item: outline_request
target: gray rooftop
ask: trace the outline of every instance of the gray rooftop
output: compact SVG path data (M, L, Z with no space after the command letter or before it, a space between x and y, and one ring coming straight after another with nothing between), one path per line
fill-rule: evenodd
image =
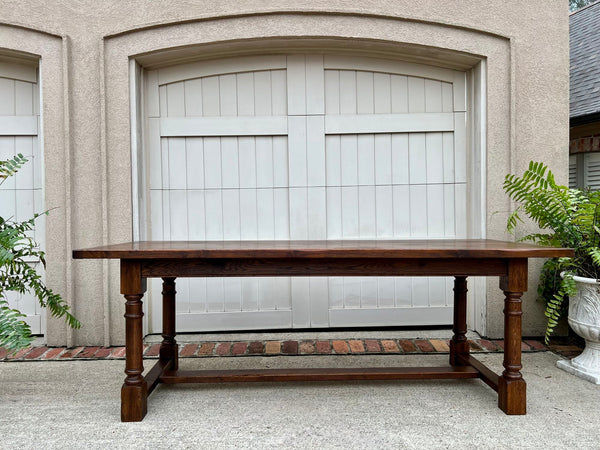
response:
M600 112L600 40L599 36L600 28L600 0L571 14L570 19L570 117L572 118Z

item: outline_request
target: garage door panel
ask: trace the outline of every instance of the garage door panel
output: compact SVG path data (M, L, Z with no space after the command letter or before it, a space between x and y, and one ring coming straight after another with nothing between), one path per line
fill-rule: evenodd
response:
M374 153L375 185L386 185L392 183L392 172L393 168L392 161L392 134L376 134L374 137L374 146L376 150Z
M240 188L256 188L257 184L256 173L256 138L252 137L238 137L239 159L239 178L240 176L239 184ZM229 163L225 161L224 162L223 170L225 170Z
M326 70L325 77L326 114L351 114L368 115L372 114L439 113L453 113L453 89L451 83L411 76L348 70L339 71L335 70ZM345 94L340 97L340 91Z
M376 203L375 186L359 186L358 189L359 215L359 237L363 239L376 239Z
M427 183L443 183L444 179L443 155L444 151L443 146L443 138L442 133L428 133L426 136L426 157L427 179Z
M356 58L357 64L350 67L348 59L318 55L287 55L284 67L233 71L230 62L228 72L186 72L177 80L172 70L170 82L159 87L161 158L149 157L152 165L160 164L161 184L152 183L151 194L152 222L163 216L152 236L162 235L164 239L349 239L454 237L466 232L466 183L460 179L466 172L465 151L457 147L465 145L464 113L454 113L456 74L452 71L368 58ZM290 311L292 327L341 325L342 316L347 326L379 309L430 308L433 316L446 317L451 279L336 277L317 279L300 277L251 279L240 278L208 279L194 286L189 279L180 299L182 317L219 315L219 322L208 329L235 329L241 317L263 311ZM185 220L165 220L165 216L181 217Z
M22 154L30 161L22 166L20 170L14 175L15 184L15 188L19 190L27 189L31 191L34 186L34 168L36 161L34 161L33 150L33 138L28 136L14 136L14 148L15 154Z
M188 117L194 117L203 116L202 85L202 78L199 78L191 80L186 80L183 84L183 90L185 94L184 101L184 115Z
M394 306L397 308L405 308L411 307L413 303L412 300L413 293L412 290L412 278L406 277L403 277L394 279L395 287L395 297Z
M341 176L341 186L354 186L358 184L358 135L344 135L340 137L340 154Z
M188 190L187 198L188 214L188 225L189 223L188 236L188 240L206 240L206 221L207 217L206 215L205 194L203 190Z
M15 80L11 79L4 78L0 78L0 115L11 116L15 115Z
M411 306L416 307L429 307L429 279L420 277L412 277L411 280L412 301Z
M222 208L221 208L223 220L223 239L228 240L241 240L240 211L240 191L236 189L222 189ZM209 218L210 216L210 210L209 212Z
M427 185L427 200L426 204L427 216L427 236L430 238L441 238L445 237L445 217L444 213L445 209L444 198L444 192L443 185L439 184Z
M160 109L163 117L215 117L256 116L287 115L287 87L286 72L282 70L277 70L213 76L178 82L160 86L159 91L159 97Z
M230 75L222 75L218 77L219 81L219 115L224 116L233 116L237 115L237 84L236 82L239 75L241 77L243 74L236 75L232 74Z
M185 138L171 138L167 140L168 164L168 189L187 189L187 152Z
M239 237L243 240L258 240L258 214L257 189L243 189L239 191L239 206L240 228ZM227 236L226 239L230 239Z
M375 184L375 142L374 135L370 134L365 134L357 136L357 150L358 182L359 185L368 185L370 186Z
M425 113L417 112L403 115L395 114L378 114L353 115L349 114L331 115L325 117L325 133L330 134L385 133L425 132L446 131L453 131L455 118L453 114L449 113Z
M219 151L221 159L221 177L222 183L221 187L226 188L240 188L240 175L239 171L240 165L240 161L238 149L238 139L235 137L220 137L220 149ZM249 159L253 159L254 154L250 155L246 154L241 156L245 163ZM254 147L251 152L254 153Z
M403 114L409 112L408 107L408 76L391 75L390 81L391 85L391 112L394 114Z
M237 115L242 116L255 116L255 103L256 101L255 96L256 94L254 84L254 73L242 73L235 76L236 80L237 98L236 97L237 107Z
M338 135L328 135L325 137L326 169L326 182L327 186L341 186L341 145L340 141L341 137Z
M260 290L261 280L250 278L240 278L240 303L238 311L260 311ZM226 286L229 280L229 278L225 282Z
M327 202L326 187L311 187L307 189L307 198L308 234L308 239L313 240L323 240L327 239Z
M289 192L289 205L290 227L290 239L295 240L308 240L308 205L307 188L303 187L290 187Z
M208 188L217 189L222 187L222 172L221 143L221 139L217 137L213 138L208 138L203 138L204 162L204 173L205 187Z
M271 279L273 284L274 288L271 295L275 297L275 305L277 310L292 310L291 282L291 278L285 277L279 277L277 278Z
M306 182L308 186L324 186L326 182L325 149L325 122L323 116L308 116L306 119L306 155L307 177ZM295 167L291 166L289 171L294 171Z
M358 186L345 186L341 188L341 206L342 228L342 239L358 239L360 236L360 227L359 220L360 208L358 200Z
M427 182L427 171L426 148L426 137L425 133L410 133L408 137L409 143L409 180L410 184L423 184Z
M166 117L160 119L160 134L164 137L185 137L200 136L204 137L211 136L219 137L226 136L261 136L284 135L288 134L288 120L283 116L274 118L269 116L243 117L227 117L190 117L186 118L174 117Z
M20 222L29 220L37 213L42 213L45 209L42 185L43 180L41 151L37 137L39 117L37 71L36 67L27 66L0 61L0 160L8 160L21 153L28 161L15 175L4 180L0 185L0 215L5 219ZM42 316L44 309L39 306L38 301L32 293L24 294L9 292L7 298L10 307L19 309L25 316L24 321L30 325L33 334L42 334ZM45 216L36 219L35 228L26 232L27 236L35 240L41 249L45 249ZM44 276L43 266L37 262L31 264L43 280Z
M185 92L183 83L175 83L167 85L166 94L167 116L176 117L185 116Z
M362 277L361 280L361 308L377 308L378 304L378 286L377 279L372 277Z
M451 83L443 82L441 83L442 93L442 112L454 112L454 103L453 84Z
M393 134L391 138L392 148L392 184L409 184L409 179L410 168L409 161L409 138L408 134Z
M169 190L169 198L170 240L187 240L189 235L189 227L187 214L188 210L188 194L186 190Z
M242 279L238 277L232 277L224 280L223 287L223 307L224 311L242 311ZM258 282L255 280L250 280L256 287L251 290L256 290L258 286Z
M442 135L443 162L444 176L443 183L453 183L456 181L455 170L455 163L454 140L454 133L448 132L444 132Z
M395 185L392 187L393 213L393 218L394 236L397 238L408 238L411 234L411 224L410 215L406 213L410 210L410 185Z
M227 58L209 61L201 61L164 68L158 70L158 80L161 85L185 80L222 74L245 72L252 72L261 70L282 69L286 68L286 57L282 55L255 56Z
M467 183L467 168L466 145L466 113L458 112L454 114L455 125L454 138L454 149L455 161L454 165L455 175L455 182L462 183Z
M290 187L307 186L307 148L306 144L307 136L307 121L305 116L288 116L288 143L289 173L289 183Z
M434 307L439 306L447 306L447 287L446 278L434 277L428 278L429 286L429 291L428 295L429 299L428 306Z
M257 225L257 238L260 240L271 240L275 239L275 194L273 190L267 189L258 189L256 192L256 201L257 209L256 207Z
M272 108L272 115L275 116L286 115L288 111L287 92L288 94L286 70L281 70L271 72L271 86Z
M287 137L281 136L275 136L272 138L273 146L273 170L274 186L280 188L289 186L289 179L288 168L289 166L288 157L289 159Z
M408 210L409 211L410 229L410 236L415 239L420 238L426 238L428 233L427 232L428 218L426 204L427 206L427 186L422 184L420 185L409 185L409 202L410 206Z
M212 116L220 116L220 107L219 103L220 95L220 85L218 76L212 76L203 78L202 77L201 87L202 109L203 116L207 117Z
M281 97L285 100L286 91L285 87L272 81L272 71L262 71L253 73L254 99L254 114L258 116L268 116L273 115L273 94L277 97ZM278 71L284 76L283 71Z
M306 68L305 55L291 55L287 57L287 68L286 72L287 80L287 93L288 109L287 113L291 115L301 115L303 116L307 114L306 89Z
M357 114L374 114L374 76L373 72L357 71L356 74L356 90Z
M468 212L467 209L467 188L466 183L458 183L454 186L455 192L455 215L456 239L463 239L467 238L467 220L466 220Z
M207 278L207 296L206 300L207 304L207 312L221 312L225 310L224 286L224 282L223 278Z
M423 77L436 80L440 80L452 83L455 79L457 71L434 66L395 60L366 57L361 57L346 55L325 55L324 60L324 65L325 69L349 70L360 70L384 73L397 74Z
M392 112L391 82L391 75L382 73L374 73L373 86L374 108L374 113L379 114L388 114Z
M287 158L279 157L279 162L275 162L276 148L286 144L285 139L275 146L273 137L250 137L194 138L163 138L163 163L168 166L166 185L169 189L151 190L152 235L154 239L178 240L197 239L236 239L280 238L289 239L289 188L274 188L274 166L283 162L287 173ZM262 308L271 310L290 307L290 280L228 278L204 281L202 285L194 284L193 280L178 280L178 314L202 314L206 312L258 311ZM184 187L197 178L198 171L203 172L207 188L200 182L201 189L191 189ZM271 163L259 162L256 141L259 149L266 149L266 155L271 157ZM153 280L152 296L160 296L160 280ZM257 188L257 173L265 173L265 166L269 173L261 177L263 187ZM160 326L153 314L152 327ZM305 218L307 209L305 204L303 208ZM181 171L189 176L179 176ZM302 188L306 197L306 188Z
M180 278L177 283L176 289L177 293L176 312L178 314L184 314L189 313L190 309L190 284L189 279L184 279ZM160 280L156 280L160 284Z
M444 184L443 186L444 222L444 237L448 238L457 237L456 228L456 222L458 217L460 221L461 212L456 210L456 193L454 184Z
M206 228L206 240L223 240L223 201L222 196L223 194L221 190L214 189L205 190L205 206Z
M443 108L442 103L442 82L436 80L426 79L424 83L425 97L425 112L442 112Z
M394 217L393 210L394 206L393 195L393 188L391 185L375 186L375 200L376 222L376 235L378 239L394 238Z
M230 117L241 116L245 117L278 115L283 116L287 114L288 92L286 70L275 70L273 71L262 71L201 77L160 86L159 91L160 110L163 117L217 117L221 116ZM304 105L306 111L305 97L300 98L302 93L295 90L290 94L291 98Z
M257 137L255 142L256 162L256 182L258 188L268 188L274 186L274 166L273 143L272 137Z
M34 115L34 96L35 84L28 82L21 81L15 80L15 115L19 116L26 115Z
M189 285L189 289L192 294L189 299L189 313L192 314L199 313L203 313L207 311L206 298L207 280L200 278L188 278ZM179 283L180 278L176 283Z
M275 239L290 239L289 198L289 194L288 189L282 188L277 188L273 190L274 202L274 209Z
M425 79L418 77L410 77L409 75L407 84L408 90L408 113L422 113L426 112L425 85Z

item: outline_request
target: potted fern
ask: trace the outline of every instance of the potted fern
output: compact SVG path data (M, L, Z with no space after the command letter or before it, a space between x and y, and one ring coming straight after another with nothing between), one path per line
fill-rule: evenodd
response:
M572 189L557 184L552 173L547 166L539 162L530 162L529 167L522 176L506 175L503 190L519 205L507 220L507 229L513 234L523 212L539 226L540 232L520 237L521 241L532 241L544 245L574 248L576 256L550 259L545 262L542 269L538 289L539 296L546 304L547 325L545 339L547 343L560 318L568 311L568 322L572 329L587 341L583 354L570 361L558 361L558 366L585 379L600 384L600 191Z
M77 328L81 325L69 311L69 307L58 294L45 286L40 275L33 266L32 262L41 262L45 267L44 253L29 235L34 226L35 220L44 213L36 214L31 219L21 222L16 221L9 217L5 218L0 216L0 346L12 351L27 347L32 342L31 329L22 319L24 314L8 305L7 295L10 290L20 293L33 292L41 306L47 308L54 317L65 317L67 324L72 327ZM0 185L8 178L13 175L28 161L23 155L19 154L7 160L0 160Z

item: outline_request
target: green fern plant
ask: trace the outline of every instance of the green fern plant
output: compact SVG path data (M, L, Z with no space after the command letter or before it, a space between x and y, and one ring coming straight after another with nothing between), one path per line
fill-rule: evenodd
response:
M35 214L30 220L19 222L6 218L0 217L0 346L13 351L26 347L32 342L31 329L23 320L24 315L19 311L10 307L8 302L7 295L10 291L21 293L31 292L35 295L41 306L47 308L54 317L65 317L67 324L74 328L79 328L80 324L77 320L69 311L69 307L58 294L46 287L40 275L31 264L37 262L45 265L44 253L30 236L30 232L33 228L36 219L47 212L40 214ZM28 161L21 153L9 160L0 160L0 185L8 178L16 173Z
M574 295L577 290L573 275L598 279L600 270L600 227L600 192L588 190L571 189L556 183L552 172L542 162L530 162L529 166L522 176L506 175L503 187L505 191L518 206L507 220L507 230L514 234L518 223L522 221L520 216L524 213L538 225L542 232L522 236L519 241L530 241L544 245L566 247L575 249L575 256L571 258L555 258L547 260L542 268L538 290L538 296L546 305L545 313L547 320L545 339L547 343L558 322L568 312L568 297Z

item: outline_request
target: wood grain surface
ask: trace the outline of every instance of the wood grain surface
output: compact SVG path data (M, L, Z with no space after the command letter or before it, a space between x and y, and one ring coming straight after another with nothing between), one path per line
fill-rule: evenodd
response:
M144 241L124 243L77 250L72 251L75 259L100 258L133 259L239 258L409 258L515 258L573 256L573 249L546 247L529 244L482 239L451 240L437 239L435 240L367 240L255 241Z

